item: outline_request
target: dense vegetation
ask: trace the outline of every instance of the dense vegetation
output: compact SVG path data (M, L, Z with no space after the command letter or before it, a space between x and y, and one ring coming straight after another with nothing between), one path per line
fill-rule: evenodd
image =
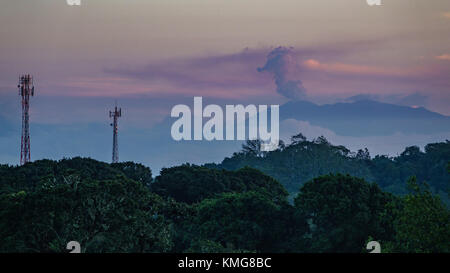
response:
M256 191L267 195L274 200L286 198L288 194L281 184L272 178L255 169L245 168L236 171L216 170L211 170L203 167L187 165L184 165L167 169L163 169L160 176L156 177L155 181L151 186L152 191L162 196L171 197L180 202L190 203L198 202L206 198L210 198L226 192L237 192Z
M313 178L331 173L342 173L366 179L366 181L375 182L384 190L396 194L404 195L408 192L407 183L409 177L416 176L418 181L426 181L429 185L432 192L439 195L444 202L450 206L448 195L450 175L445 169L450 159L450 141L426 145L423 152L417 146L408 147L399 155L395 157L382 156L378 155L372 158L367 149L352 152L343 146L334 146L323 137L309 141L301 134L292 137L290 145L281 144L277 150L270 152L263 152L259 150L258 141L248 141L240 152L233 154L232 158L225 158L221 164L206 164L208 168L235 170L248 166L257 169L279 181L293 197L297 194L301 186Z
M414 177L409 180L410 193L401 197L382 191L376 183L367 183L364 179L340 174L330 174L317 177L305 183L300 189L293 202L288 202L288 193L279 182L255 169L243 168L236 171L218 170L196 166L186 165L165 169L154 180L149 168L131 162L108 164L89 159L73 158L59 161L41 160L18 167L0 165L0 252L65 252L67 242L74 240L80 242L83 252L366 252L365 245L370 240L380 241L383 251L396 252L449 252L450 232L450 212L437 196L432 194L426 184L418 183Z

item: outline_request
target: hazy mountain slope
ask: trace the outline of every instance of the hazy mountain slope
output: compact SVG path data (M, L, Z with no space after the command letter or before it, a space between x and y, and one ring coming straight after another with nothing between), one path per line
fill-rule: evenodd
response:
M414 108L384 103L368 100L355 101L357 102L319 105L305 101L292 101L285 104L280 107L280 120L293 119L307 121L314 125L330 129L339 135L348 136L359 136L390 135L398 132L408 134L431 134L445 132L450 132L450 118L423 108Z

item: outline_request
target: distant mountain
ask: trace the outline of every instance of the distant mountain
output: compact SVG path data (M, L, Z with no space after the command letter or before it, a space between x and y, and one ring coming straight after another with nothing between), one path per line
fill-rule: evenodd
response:
M450 117L439 114L428 110L422 107L416 108L385 103L369 100L362 100L353 102L319 105L305 101L292 101L285 104L280 107L280 120L291 119L306 121L313 125L327 128L333 131L337 134L345 136L367 136L390 135L398 132L408 134L430 134L446 132L450 132Z
M437 141L444 141L450 133L450 118L421 108L415 109L408 107L369 101L320 105L304 101L294 101L280 106L280 121L288 119L307 121L314 126L325 128L345 138L326 137L334 144L344 145L353 150L368 147L373 156L380 153L394 155L410 145L420 145ZM168 117L152 128L120 127L119 140L119 150L120 160L139 162L149 166L157 174L161 168L187 163L202 164L209 162L220 162L224 157L228 157L239 150L243 141L174 141L171 136L171 126L176 119ZM108 123L39 124L33 120L30 125L31 135L31 154L32 160L47 158L58 159L77 156L90 157L107 162L111 161L112 139L112 130ZM0 116L0 163L18 164L20 149L20 119L13 123ZM293 123L280 123L280 134L286 142L290 136L299 132L305 132L304 128L298 127ZM389 136L401 131L402 134L392 141L377 137L385 135ZM319 130L307 137L311 139L320 136L323 132ZM403 136L418 135L407 139ZM361 138L369 135L371 138Z

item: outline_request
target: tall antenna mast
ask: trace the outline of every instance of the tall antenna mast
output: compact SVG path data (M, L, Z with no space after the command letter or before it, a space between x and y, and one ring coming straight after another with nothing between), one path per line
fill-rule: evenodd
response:
M116 100L114 111L110 111L109 116L113 118L113 123L110 125L113 126L113 146L112 159L112 163L117 163L119 162L118 145L118 118L121 117L121 108L118 109L117 106L117 102Z
M29 75L22 75L20 78L18 87L19 89L19 94L22 99L22 126L21 145L20 164L23 165L31 161L30 152L30 139L29 118L30 96L34 96L33 76Z

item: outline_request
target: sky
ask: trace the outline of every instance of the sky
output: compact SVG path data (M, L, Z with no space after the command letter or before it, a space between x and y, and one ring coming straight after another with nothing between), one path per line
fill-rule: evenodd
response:
M348 101L357 98L364 98L413 107L421 106L444 115L450 115L450 0L421 1L417 0L382 0L382 6L369 6L365 0L87 0L81 0L81 6L68 6L65 0L0 0L0 116L13 122L20 121L20 106L16 87L20 73L31 73L35 79L36 96L32 99L31 120L46 125L66 126L71 124L108 123L108 112L117 99L124 110L120 128L152 128L166 117L174 105L181 103L192 103L193 96L203 96L211 103L282 104L290 100L301 99L320 104Z

